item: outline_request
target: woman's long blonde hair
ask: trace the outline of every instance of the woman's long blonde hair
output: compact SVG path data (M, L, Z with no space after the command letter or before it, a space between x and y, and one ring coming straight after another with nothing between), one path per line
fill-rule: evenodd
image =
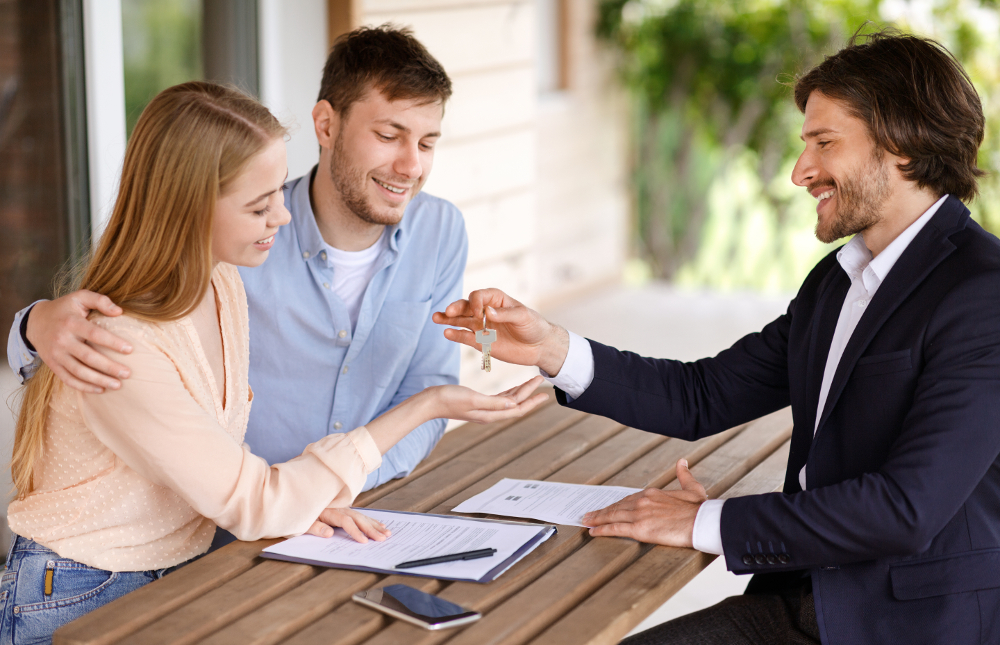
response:
M287 131L264 106L237 90L207 82L190 82L165 89L150 102L138 120L125 152L118 197L106 229L83 272L79 287L106 295L130 315L152 321L172 321L191 313L207 292L212 271L211 228L217 199L254 156ZM57 379L48 367L43 364L25 387L16 426L11 471L19 499L34 491L34 471L44 447L44 432Z

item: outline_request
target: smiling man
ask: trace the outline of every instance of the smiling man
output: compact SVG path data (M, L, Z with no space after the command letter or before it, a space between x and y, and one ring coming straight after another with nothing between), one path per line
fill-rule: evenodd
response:
M791 178L818 200L816 235L825 242L855 236L812 269L784 316L714 357L690 363L638 357L571 334L497 290L477 291L434 316L437 322L464 328L445 331L449 339L470 344L485 308L499 335L491 350L496 359L539 367L555 383L561 404L613 418L629 426L694 441L791 405L794 425L783 493L710 501L683 461L677 464L680 491L645 490L584 518L594 536L620 536L723 555L731 572L756 574L744 594L627 639L628 645L673 644L824 643L828 645L1000 643L1000 319L1000 242L973 221L965 204L977 195L977 154L985 129L979 97L959 63L936 42L883 32L854 42L797 80L794 99L804 113L803 150Z
M459 349L440 336L429 315L459 297L468 249L463 217L452 204L420 192L431 170L445 105L451 94L451 82L443 68L408 31L384 27L359 29L338 39L327 61L313 118L320 149L319 163L309 174L286 183L283 200L293 219L262 246L273 243L268 261L258 268L241 270L250 310L250 382L255 396L245 440L256 453L274 464L289 460L326 435L355 429L428 386L458 382ZM56 301L37 303L17 317L8 345L8 360L22 378L31 377L38 354L66 384L87 392L119 387L118 379L129 377L124 367L91 349L84 342L129 352L122 341L88 322L84 316L93 308L113 316L121 312L104 296L78 291ZM446 420L434 420L416 429L383 456L382 466L369 476L365 489L408 474L432 449L443 432Z

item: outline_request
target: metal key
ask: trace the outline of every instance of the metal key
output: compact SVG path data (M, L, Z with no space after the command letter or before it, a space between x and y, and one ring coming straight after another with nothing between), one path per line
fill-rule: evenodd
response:
M482 361L481 368L487 372L491 372L490 348L492 343L496 342L497 338L497 331L495 330L486 328L486 317L484 313L483 324L483 329L475 332L475 338L477 343L481 344L482 348Z

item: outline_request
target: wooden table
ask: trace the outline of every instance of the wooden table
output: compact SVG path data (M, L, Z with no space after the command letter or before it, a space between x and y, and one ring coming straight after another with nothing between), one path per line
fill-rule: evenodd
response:
M54 644L140 643L144 645L200 643L213 644L423 644L614 644L717 557L679 548L655 547L620 538L591 538L584 529L560 525L558 533L492 583L479 584L331 569L260 559L258 553L278 540L233 543L58 630ZM552 401L523 419L482 426L468 425L450 432L410 477L391 482L358 497L357 506L442 514L505 477L635 487L677 488L674 463L685 456L710 497L729 497L779 490L783 481L792 421L787 409L713 437L692 443L638 431L609 420L563 408ZM466 627L433 633L390 618L352 602L350 596L357 591L400 581L482 612L484 618Z

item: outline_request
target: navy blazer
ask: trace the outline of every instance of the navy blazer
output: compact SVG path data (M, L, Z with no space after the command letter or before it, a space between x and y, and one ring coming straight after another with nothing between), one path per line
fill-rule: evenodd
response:
M722 508L721 527L727 567L735 573L756 573L747 593L780 589L810 572L821 636L824 644L1000 643L1000 242L974 222L961 202L950 196L897 260L861 318L839 363L815 437L813 431L825 362L850 281L832 252L813 269L783 316L714 357L688 363L642 357L591 342L595 363L595 381L569 407L610 417L628 426L690 440L708 436L790 405L795 423L783 492L729 499ZM807 491L801 491L797 473L807 464Z

